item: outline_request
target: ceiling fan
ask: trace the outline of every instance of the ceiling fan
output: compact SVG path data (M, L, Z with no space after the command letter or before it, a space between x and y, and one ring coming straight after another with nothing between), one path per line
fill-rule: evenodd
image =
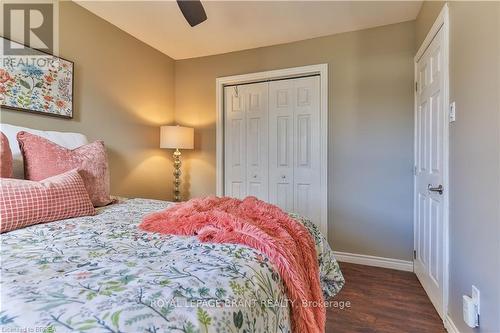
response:
M206 13L200 0L177 0L177 3L182 13L189 24L193 27L205 21L207 17Z

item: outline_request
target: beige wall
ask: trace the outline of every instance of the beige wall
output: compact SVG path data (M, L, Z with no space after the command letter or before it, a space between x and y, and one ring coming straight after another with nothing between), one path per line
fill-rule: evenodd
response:
M329 239L336 250L410 260L413 246L412 216L413 102L413 71L412 62L415 46L414 21L371 29L335 35L298 42L220 55L180 61L176 61L175 89L176 111L176 120L180 123L196 127L196 150L188 154L184 164L189 170L191 196L200 196L215 193L215 116L215 78L222 76L313 64L329 63Z
M476 285L481 291L482 298L481 311L481 332L500 332L500 267L498 259L500 255L500 117L499 109L500 95L500 81L493 65L498 65L498 58L500 43L500 3L481 3L459 2L450 4L451 47L450 52L450 98L457 103L457 121L450 128L450 314L462 333L473 332L462 322L462 294L470 294L471 284Z
M500 332L500 119L500 3L460 2L450 2L450 99L456 102L458 120L450 125L450 264L449 313L460 332ZM471 285L475 285L481 290L481 306L480 329L472 330L462 321L462 294L471 294ZM425 37L440 9L436 5L425 2L422 9L425 20L419 15L416 29Z
M75 62L74 120L67 120L3 109L0 114L2 122L45 130L75 131L86 134L90 140L103 139L108 149L111 177L112 193L120 195L159 198L171 198L172 179L171 174L170 151L159 149L159 125L172 122L174 117L174 61L168 57L134 38L79 6L71 2L61 2L60 7L60 56Z

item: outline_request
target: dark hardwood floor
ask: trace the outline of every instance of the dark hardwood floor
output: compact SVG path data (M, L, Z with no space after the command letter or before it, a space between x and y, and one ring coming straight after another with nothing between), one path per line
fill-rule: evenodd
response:
M441 320L416 277L413 273L345 263L340 263L346 282L344 289L333 299L339 301L350 302L350 307L331 307L327 309L327 332L344 333L358 332L369 333L375 332L392 333L442 333L446 332Z

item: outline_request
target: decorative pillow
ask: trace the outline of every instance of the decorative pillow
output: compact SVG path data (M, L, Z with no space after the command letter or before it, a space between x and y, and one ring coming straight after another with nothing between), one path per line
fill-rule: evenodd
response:
M94 206L103 206L108 204L112 201L110 197L109 172L105 147L103 141L97 141L71 150L58 145L42 137L22 131L17 134L17 139L20 146L24 161L24 171L26 179L38 181L67 171L73 169L78 169L91 200Z
M95 214L95 210L87 192L82 178L79 174L77 170L71 170L63 174L48 178L40 182L25 180L5 178L1 179L0 184L0 203L1 233L10 231L36 224L74 217L93 215Z
M37 130L32 128L16 126L2 122L3 118L0 122L0 129L6 136L8 138L13 157L13 178L24 179L24 164L22 154L16 137L19 132L23 131L40 136L68 149L73 149L89 143L85 135L79 133L48 131Z
M8 139L3 132L0 132L0 178L11 178L13 173L13 158Z

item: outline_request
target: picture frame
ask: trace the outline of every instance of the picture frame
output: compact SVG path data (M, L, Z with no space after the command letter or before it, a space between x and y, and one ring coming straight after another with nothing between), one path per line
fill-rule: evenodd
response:
M37 50L0 36L0 87L0 105L2 109L26 112L62 118L72 119L74 111L74 63L69 60ZM30 48L30 55L4 55L3 46L7 41L20 48Z

